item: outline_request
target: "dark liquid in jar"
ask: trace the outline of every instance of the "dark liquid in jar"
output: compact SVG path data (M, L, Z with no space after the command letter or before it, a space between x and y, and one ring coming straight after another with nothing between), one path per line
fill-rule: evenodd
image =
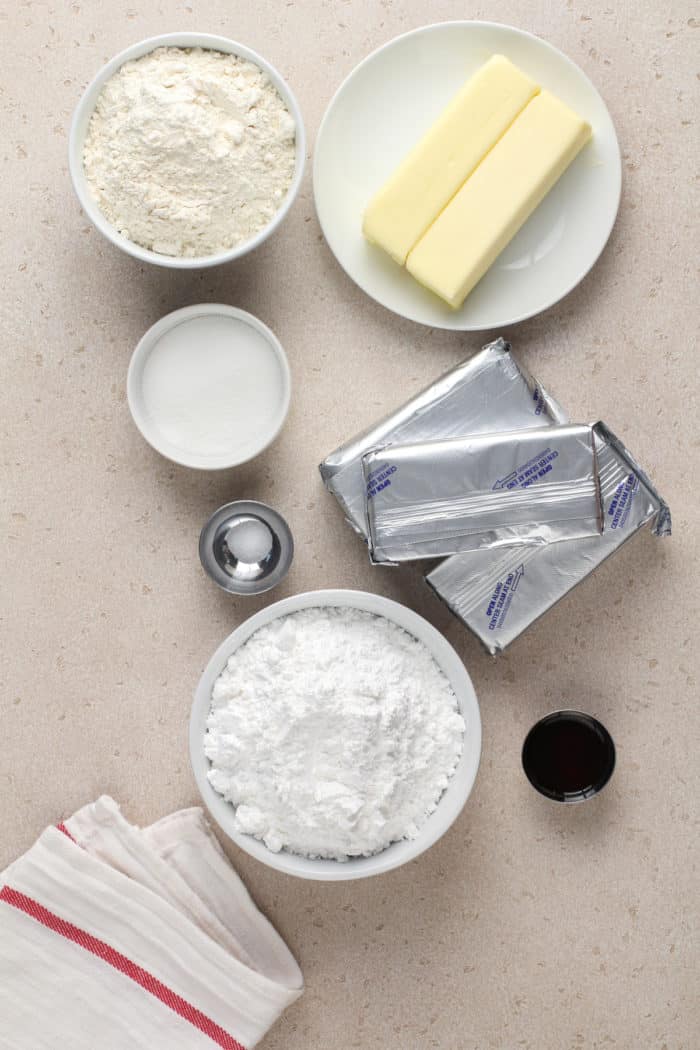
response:
M607 730L596 720L582 713L564 711L548 716L535 725L529 732L524 745L522 759L526 775L535 788L549 797L561 801L577 801L595 794L607 783L613 771L615 759L614 745Z

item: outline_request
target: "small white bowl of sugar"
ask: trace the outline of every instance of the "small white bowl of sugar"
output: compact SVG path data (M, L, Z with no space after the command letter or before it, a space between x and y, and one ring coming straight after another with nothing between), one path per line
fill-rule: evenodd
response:
M150 38L125 49L102 68L86 90L74 112L69 141L69 165L74 188L84 212L107 239L138 260L185 270L230 262L258 247L281 224L298 192L304 168L306 147L302 116L294 94L274 67L254 51L227 38L206 34L176 33Z
M291 393L291 378L286 354L273 332L252 314L228 305L206 303L182 308L163 317L144 334L132 355L127 378L127 397L133 420L146 441L159 453L180 465L205 470L218 470L237 466L252 459L270 445L281 429L288 411Z

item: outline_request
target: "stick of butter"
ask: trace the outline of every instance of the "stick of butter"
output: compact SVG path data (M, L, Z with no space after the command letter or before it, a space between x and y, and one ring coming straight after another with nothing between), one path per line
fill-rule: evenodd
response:
M539 86L503 56L495 55L465 84L429 130L420 140L370 202L364 215L363 232L367 240L380 246L402 266L409 252L454 195L527 104L539 90Z
M415 278L455 308L459 306L560 177L590 137L591 127L551 93L543 90L524 109L499 141L479 165L409 254L405 267Z

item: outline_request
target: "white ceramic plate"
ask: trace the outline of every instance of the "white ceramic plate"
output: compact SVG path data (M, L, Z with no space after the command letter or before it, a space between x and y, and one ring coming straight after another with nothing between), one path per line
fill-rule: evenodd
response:
M395 313L429 326L459 330L497 329L524 320L553 305L576 286L594 264L608 239L618 210L621 186L621 159L615 130L606 106L590 80L570 59L545 41L516 28L485 22L452 22L423 27L395 39L366 58L343 83L329 105L318 133L314 161L314 194L320 223L331 250L351 278L370 296ZM361 218L367 202L468 77L493 54L502 53L592 124L593 138L457 311L452 310L362 237Z
M263 863L277 870L304 878L320 880L352 880L386 872L418 856L442 836L459 814L470 793L476 777L481 753L481 723L478 701L469 675L454 649L440 633L422 617L405 606L377 594L348 590L321 590L296 595L273 604L250 617L225 640L210 659L197 687L191 712L189 745L192 767L199 790L210 813L222 829L238 846ZM450 682L465 721L464 749L456 769L437 807L421 828L416 839L395 842L376 855L341 862L325 859L310 859L285 851L274 853L256 838L238 831L233 825L234 808L210 785L207 775L210 765L204 753L203 744L213 685L232 654L260 628L273 620L305 608L334 605L355 608L386 617L425 644Z

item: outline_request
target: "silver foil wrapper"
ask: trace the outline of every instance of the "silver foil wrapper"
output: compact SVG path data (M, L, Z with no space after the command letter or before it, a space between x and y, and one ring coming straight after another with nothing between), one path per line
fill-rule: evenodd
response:
M367 453L362 459L366 485L370 556L374 563L396 563L507 546L551 543L599 535L602 530L602 511L592 428L584 425L563 425L413 444L393 445Z
M338 500L349 523L362 536L367 537L366 500L362 458L366 452L389 443L403 443L445 439L472 434L523 429L568 421L566 415L560 407L515 360L511 353L510 344L500 338L487 345L477 354L444 375L394 412L336 450L321 463L319 469L325 486Z
M602 422L594 426L598 467L604 511L603 533L598 537L537 547L492 549L453 556L442 562L427 575L427 582L433 590L493 654L501 651L639 530L649 524L657 537L671 534L671 516L669 508L627 449Z

